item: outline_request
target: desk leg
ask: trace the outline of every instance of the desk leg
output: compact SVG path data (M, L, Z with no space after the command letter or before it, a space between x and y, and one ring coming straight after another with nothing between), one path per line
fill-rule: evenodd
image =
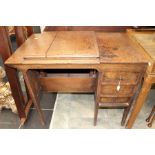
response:
M39 102L38 96L39 96L37 92L40 90L36 90L35 86L36 84L33 79L33 82L32 79L32 74L30 78L30 76L28 72L30 71L25 72L27 71L24 71L23 73L22 71L24 79L26 83L27 87L29 91L29 93L33 103L34 103L34 107L35 106L40 118L42 125L45 125L45 122L43 114L40 107Z
M138 97L132 111L128 121L126 125L126 128L132 128L133 125L142 107L145 102L147 96L150 90L152 84L151 81L151 77L147 76L144 80L144 82Z

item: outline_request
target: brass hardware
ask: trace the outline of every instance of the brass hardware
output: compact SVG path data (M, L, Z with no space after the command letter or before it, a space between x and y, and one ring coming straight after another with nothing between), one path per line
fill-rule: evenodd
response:
M121 85L121 81L122 79L120 75L120 80L119 78L118 84L116 88L117 91L120 91Z

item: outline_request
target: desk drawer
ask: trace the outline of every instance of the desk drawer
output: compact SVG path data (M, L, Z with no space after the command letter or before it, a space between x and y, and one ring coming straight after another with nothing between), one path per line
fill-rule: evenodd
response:
M99 102L108 103L128 103L130 99L131 98L125 97L118 97L120 98L116 97L111 98L113 97L109 98L110 97L101 97Z
M118 85L102 85L101 88L100 93L101 91L101 97L130 97L134 95L133 93L135 86L133 85L121 85L121 82L120 84L120 88L121 89L117 90Z
M132 72L118 71L119 72L112 71L114 72L110 71L109 72L105 72L101 75L103 75L102 80L103 85L105 83L110 83L117 84L120 79L121 81L121 83L124 84L137 84L138 78L139 80L140 73L136 72Z
M101 97L99 101L99 106L102 107L123 107L121 106L126 107L128 106L130 102L130 98L124 97L112 97L114 98Z

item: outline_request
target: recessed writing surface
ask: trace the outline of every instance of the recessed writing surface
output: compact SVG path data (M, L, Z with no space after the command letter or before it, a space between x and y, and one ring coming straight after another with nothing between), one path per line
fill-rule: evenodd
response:
M99 53L97 44L96 40L95 33L91 31L60 31L62 32L57 32L56 36L53 42L48 50L47 55L45 56L50 57L96 57L94 58L99 57Z

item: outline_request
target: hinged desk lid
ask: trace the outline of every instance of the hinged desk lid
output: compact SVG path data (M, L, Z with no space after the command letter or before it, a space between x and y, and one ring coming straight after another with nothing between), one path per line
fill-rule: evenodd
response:
M97 44L96 40L95 33L91 31L59 31L61 32L57 32L55 37L50 47L47 52L46 57L48 58L52 57L53 58L74 58L95 58L99 57L99 53Z
M58 31L60 32L55 31L53 32L44 32L41 34L35 34L28 38L16 51L7 61L6 63L11 64L39 64L68 63L98 63L99 53L96 39L95 34L93 31Z
M35 34L33 35L25 41L26 42L22 44L22 46L17 49L16 53L20 54L18 52L19 50L22 57L23 55L23 58L27 59L40 58L44 58L46 57L46 53L51 44L54 39L56 35L56 32L53 32L49 33Z

